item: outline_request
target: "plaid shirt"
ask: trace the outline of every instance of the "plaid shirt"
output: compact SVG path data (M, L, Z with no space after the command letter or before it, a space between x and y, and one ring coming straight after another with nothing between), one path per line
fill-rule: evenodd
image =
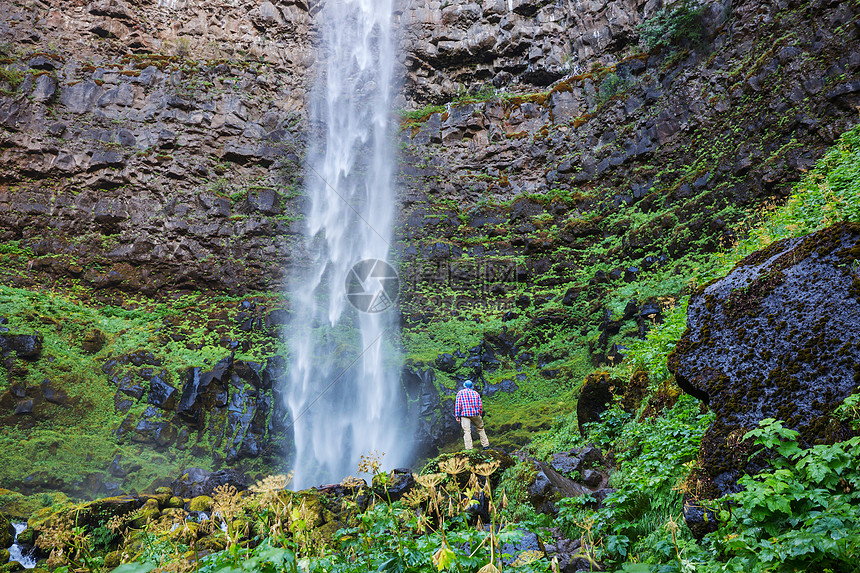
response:
M483 416L482 400L479 393L472 389L464 388L458 392L455 407L455 418L465 417Z

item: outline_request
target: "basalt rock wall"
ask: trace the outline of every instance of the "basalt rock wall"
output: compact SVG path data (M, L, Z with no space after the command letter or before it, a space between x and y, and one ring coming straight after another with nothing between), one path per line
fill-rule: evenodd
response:
M405 72L404 103L420 107L429 103L443 103L470 92L490 89L540 91L569 75L585 73L596 64L616 63L620 55L636 50L640 42L640 26L667 4L661 0L499 0L467 1L403 0L399 19L402 29L401 52L404 56ZM704 3L703 22L707 27L724 20L731 4L724 1Z
M289 256L301 256L295 237L299 230L305 96L313 55L309 37L312 16L303 2L225 4L104 0L95 2L4 2L0 33L4 61L0 99L1 148L0 163L0 236L5 241L22 241L32 252L26 273L6 271L5 281L20 285L79 282L89 287L153 295L169 290L263 290L279 281Z

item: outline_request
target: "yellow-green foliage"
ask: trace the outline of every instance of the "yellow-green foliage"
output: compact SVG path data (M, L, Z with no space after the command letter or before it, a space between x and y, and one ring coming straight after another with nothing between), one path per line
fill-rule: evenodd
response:
M69 396L63 405L42 401L36 420L26 417L9 417L0 430L0 483L10 484L31 474L67 487L89 473L103 472L113 458L120 453L124 463L141 465L124 487L144 492L156 480L171 477L181 468L191 466L210 467L211 458L193 458L188 450L180 451L170 448L162 453L132 444L118 444L113 433L127 414L116 414L114 408L115 386L101 368L107 360L140 350L151 352L160 360L165 380L180 390L187 367L211 365L231 353L220 344L221 334L213 326L212 316L220 312L224 317L214 322L227 326L226 334L234 340L249 340L248 351L236 353L236 359L265 362L267 354L283 351L278 341L258 332L245 333L234 330L235 322L226 311L236 309L235 301L199 296L186 296L171 302L158 302L141 299L125 308L89 305L52 292L38 292L0 285L0 316L6 317L12 333L38 333L42 335L43 349L39 360L16 362L26 373L17 375L15 382L37 388L46 380ZM94 352L83 347L94 338L104 338L104 345ZM164 332L169 328L183 334L186 340L176 341ZM0 373L0 394L7 389L8 380L5 369ZM132 407L131 414L140 414L147 406L144 400ZM122 375L127 365L119 364L114 374ZM204 433L200 438L204 447L208 438Z

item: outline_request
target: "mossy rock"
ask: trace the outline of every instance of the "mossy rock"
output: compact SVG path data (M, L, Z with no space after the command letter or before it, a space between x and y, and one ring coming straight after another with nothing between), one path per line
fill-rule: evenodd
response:
M95 527L106 522L112 517L125 515L141 506L143 499L129 495L124 495L99 499L88 503L82 509L81 516L85 520L83 524L90 525Z
M293 500L294 507L301 507L302 517L310 527L315 528L321 526L325 521L323 517L323 513L325 509L321 501L319 493L314 490L304 490L297 493Z
M9 550L4 548L5 549L0 549L0 562L4 563L9 562L10 558L10 554ZM11 541L10 544L11 546Z
M106 340L104 333L98 329L92 329L84 334L81 340L81 346L84 351L90 354L94 354L100 351L104 347Z
M18 535L18 541L23 544L31 545L35 545L36 533L35 529L27 528Z
M212 498L208 496L202 495L204 496L198 496L192 499L188 504L188 511L211 512L214 503Z
M208 536L198 540L197 547L198 551L203 552L203 551L214 552L223 551L226 547L226 539L222 536Z
M860 347L854 342L860 335L860 301L854 289L850 267L860 250L860 224L842 223L803 237L778 241L740 261L731 272L690 298L687 314L687 329L666 361L680 388L703 401L716 415L701 444L699 461L704 472L704 486L722 496L733 491L738 475L758 473L761 463L749 459L751 443L735 439L767 417L785 421L785 426L800 433L799 442L804 448L849 437L851 428L832 417L835 409L860 386ZM664 400L671 403L671 393Z
M138 528L142 528L151 521L155 521L162 515L158 505L158 499L150 498L145 502L143 506L139 511L139 515L132 523L133 527Z
M41 526L51 519L55 512L50 506L36 511L35 513L31 515L27 521L27 529L37 530L41 529Z
M21 564L16 561L12 561L0 566L0 573L13 573L21 571L25 571L25 569Z
M343 523L336 521L330 521L312 530L311 535L315 545L320 546L325 546L330 545L333 541L337 531L345 527Z
M168 508L183 508L185 501L181 498L176 496L172 496L165 505Z
M173 495L168 488L168 492L158 493L151 495L144 496L144 499L151 500L155 500L160 508L168 507L168 504Z
M178 527L170 532L170 538L175 541L187 545L197 540L200 534L200 524L190 521L185 521Z
M122 551L120 550L106 554L104 560L104 570L111 570L117 567L121 564Z
M0 513L0 548L10 547L12 545L14 538L14 528L9 520ZM8 561L8 558L4 560L0 560L0 562L4 561Z

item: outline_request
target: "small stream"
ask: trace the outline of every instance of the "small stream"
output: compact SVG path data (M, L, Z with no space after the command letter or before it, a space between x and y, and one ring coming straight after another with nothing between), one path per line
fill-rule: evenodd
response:
M36 565L36 560L32 555L32 548L25 550L18 542L18 535L27 528L27 523L12 523L15 530L15 535L12 546L8 548L10 553L10 562L15 561L19 563L26 569L33 569Z

